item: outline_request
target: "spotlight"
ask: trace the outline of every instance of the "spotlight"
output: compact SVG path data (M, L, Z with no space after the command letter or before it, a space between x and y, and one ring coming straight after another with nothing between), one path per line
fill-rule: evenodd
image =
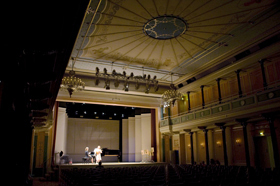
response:
M150 89L150 84L148 83L146 83L146 88L145 93L148 94Z
M96 67L96 75L100 74L99 73L99 69L100 68Z
M110 90L110 80L107 78L105 82L105 86L103 86L107 89L105 90Z
M104 70L103 70L105 75L107 75L107 69L105 67Z
M146 74L144 74L143 77L144 80L146 78Z
M154 80L158 77L156 76L154 76L153 79Z
M124 89L127 93L129 90L129 85L127 81L124 83Z
M149 74L147 78L149 81L151 77Z
M133 72L131 72L130 76L132 79L134 75Z

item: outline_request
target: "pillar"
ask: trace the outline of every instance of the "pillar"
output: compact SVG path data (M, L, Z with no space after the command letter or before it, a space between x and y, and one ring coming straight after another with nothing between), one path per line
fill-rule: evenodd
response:
M220 82L221 78L218 78L216 79L217 83L218 89L219 103L221 103L222 97L221 99L221 95Z
M239 98L241 98L243 93L242 92L240 78L240 74L241 70L239 69L236 71L235 72L237 76L238 86L239 94Z
M208 129L205 129L207 128L203 126L201 127L197 127L202 130L203 130L205 137L205 141L206 155L206 163L208 166L210 162L209 159L209 151L208 140L208 136L207 132L208 134Z
M190 143L191 147L191 162L193 166L194 163L194 149L193 136L193 132L189 132L190 136L190 141L191 145Z
M188 112L192 111L191 110L190 101L190 91L187 92L188 102Z
M185 133L181 133L183 134L179 134L179 145L180 143L179 148L179 164L186 164L186 156L185 141Z
M204 97L204 93L203 88L204 90L204 85L202 85L200 86L201 90L202 103L202 107L204 110L205 102Z
M244 118L240 119L236 119L236 121L240 123L243 128L244 145L245 147L246 163L247 167L250 167L250 160L249 147L248 143L247 130L247 122L248 118Z
M216 126L219 126L222 131L223 148L224 158L224 165L227 166L228 166L228 159L227 152L226 137L225 131L226 127L224 125L226 124L224 123L215 123Z
M229 126L227 127L226 127L225 131L226 137L226 141L227 147L230 147L228 148L227 148L228 164L231 165L233 165L233 161L232 148L232 136L231 132L232 128Z
M265 91L267 88L267 84L265 72L264 65L264 61L265 63L266 59L263 59L259 60L259 61L261 68L263 80L263 87Z
M192 156L194 160L194 163L198 161L198 142L197 144L198 140L198 137L197 132L193 132L192 136L193 142L192 140L193 146L192 144L193 152L193 156Z
M211 130L208 130L208 145L209 153L209 157L210 161L212 159L214 159L214 141L213 132L215 131Z
M190 141L191 155L191 164L194 165L194 148L193 135L193 131L192 133L190 129L185 129L184 131L188 133L190 136Z
M280 163L278 147L277 141L277 137L275 132L274 121L275 117L274 114L276 113L269 113L267 114L262 114L269 123L270 130L272 143L273 153L275 164L275 166L278 170L280 167Z

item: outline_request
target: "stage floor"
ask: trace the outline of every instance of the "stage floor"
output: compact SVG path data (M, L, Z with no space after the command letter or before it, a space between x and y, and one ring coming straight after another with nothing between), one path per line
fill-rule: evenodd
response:
M103 162L102 165L104 168L115 167L126 167L143 166L160 165L164 165L167 163L163 162L129 162ZM59 167L61 169L78 168L93 168L98 166L98 164L92 163L73 163L71 164L60 164Z

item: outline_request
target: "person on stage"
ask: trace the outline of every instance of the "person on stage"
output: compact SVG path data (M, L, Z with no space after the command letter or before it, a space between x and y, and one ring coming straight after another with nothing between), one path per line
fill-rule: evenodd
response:
M101 160L101 155L102 151L100 146L98 146L98 147L94 149L94 151L96 159L96 164L100 164L98 163L101 162L102 158Z
M86 147L85 150L85 156L92 161L90 162L93 163L93 158L90 154L89 149L89 147Z

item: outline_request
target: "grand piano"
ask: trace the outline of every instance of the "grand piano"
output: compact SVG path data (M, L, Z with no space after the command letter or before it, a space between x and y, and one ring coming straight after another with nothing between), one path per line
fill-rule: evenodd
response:
M102 158L102 162L118 162L120 158L121 154L121 151L119 150L110 149L106 148L102 148L102 152L101 154ZM94 152L91 152L92 155L94 155Z

